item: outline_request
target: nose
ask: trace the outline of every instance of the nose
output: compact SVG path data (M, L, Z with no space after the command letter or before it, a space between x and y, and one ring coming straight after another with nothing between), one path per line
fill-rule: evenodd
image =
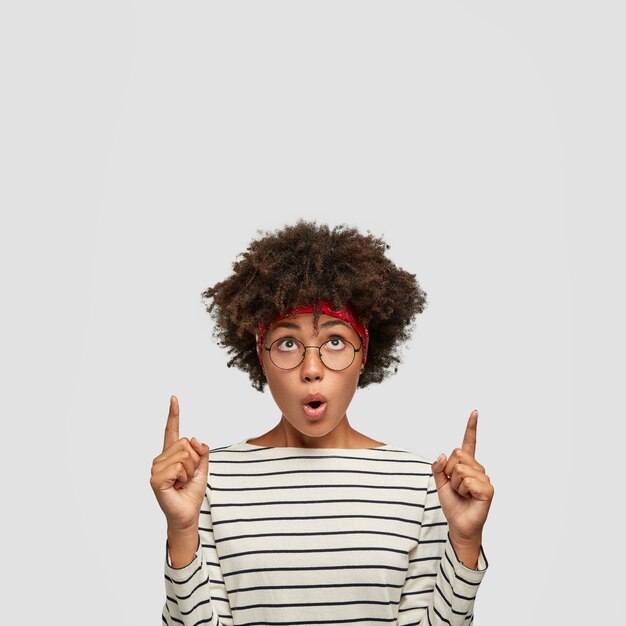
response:
M319 349L313 347L305 348L305 356L303 361L301 364L301 376L306 380L319 380L323 378L324 372L324 366L320 358Z

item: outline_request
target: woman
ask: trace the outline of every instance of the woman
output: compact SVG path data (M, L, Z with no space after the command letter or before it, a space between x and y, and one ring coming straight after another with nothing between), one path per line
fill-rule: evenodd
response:
M171 397L163 451L153 462L151 485L168 522L165 567L166 601L161 618L165 624L314 624L319 623L472 624L475 594L488 566L482 547L482 531L494 492L484 467L475 460L477 411L471 413L462 446L432 463L406 449L374 440L350 426L346 411L357 389L385 379L400 360L396 352L410 337L409 324L425 308L426 296L413 276L384 257L385 241L343 226L332 229L302 220L251 243L242 260L233 264L234 274L202 294L214 301L207 309L216 323L214 333L235 357L227 363L245 371L259 392L267 384L282 415L277 425L260 437L212 450L209 476L209 446L180 436L178 399Z

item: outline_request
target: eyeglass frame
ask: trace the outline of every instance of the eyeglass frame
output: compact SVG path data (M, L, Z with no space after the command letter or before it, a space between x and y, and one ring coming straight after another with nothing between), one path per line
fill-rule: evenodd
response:
M363 345L363 341L362 338L359 348L355 348L351 341L342 337L338 337L343 341L349 343L353 348L353 357L351 363L345 367L339 370L331 368L323 361L321 354L321 347L333 339L338 338L333 336L328 339L319 346L314 345L306 346L299 340L292 337L280 337L271 342L270 347L262 346L262 348L269 352L269 356L270 360L274 366L283 371L290 371L300 366L304 361L306 357L306 352L308 348L317 348L320 361L325 367L331 371L343 371L351 366L354 362L356 353L360 351ZM277 365L273 360L271 356L271 348L273 344L284 339L291 339L302 345L304 349L301 360L298 364L290 368L283 368Z

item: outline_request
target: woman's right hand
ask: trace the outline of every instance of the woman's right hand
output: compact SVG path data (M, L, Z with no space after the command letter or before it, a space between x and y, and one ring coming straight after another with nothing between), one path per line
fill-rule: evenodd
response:
M186 530L197 528L201 506L207 489L209 448L206 444L201 444L195 439L179 438L179 405L176 397L171 395L169 413L164 438L163 452L153 460L150 483L158 502L166 517L169 530Z

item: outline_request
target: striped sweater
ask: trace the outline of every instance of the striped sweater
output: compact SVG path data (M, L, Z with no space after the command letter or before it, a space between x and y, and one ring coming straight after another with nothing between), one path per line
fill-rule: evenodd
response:
M460 563L449 539L429 461L405 449L389 445L364 449L264 447L242 442L210 451L208 488L200 512L198 546L192 562L182 568L172 568L166 540L165 561L166 601L161 615L164 624L241 626L337 624L377 624L437 626L471 626L475 596L488 565L482 546L476 571Z

